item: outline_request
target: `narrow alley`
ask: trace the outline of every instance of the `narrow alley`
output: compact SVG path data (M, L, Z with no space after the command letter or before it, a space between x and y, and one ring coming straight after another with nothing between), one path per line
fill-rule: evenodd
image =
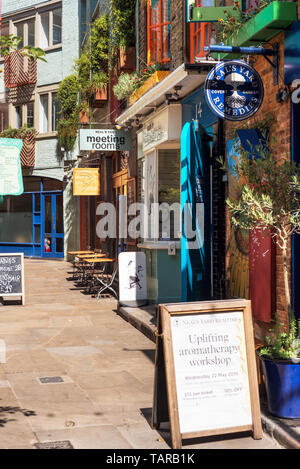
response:
M89 295L84 295L71 280L72 269L70 264L63 261L25 260L25 277L26 305L13 304L0 307L0 339L7 349L0 365L0 449L28 449L54 447L81 449L154 449L162 450L170 448L169 431L159 433L151 428L151 415L155 345L116 313L117 303L115 299L106 298L98 301ZM278 445L266 435L262 441L255 441L249 436L240 438L227 437L210 442L206 441L185 445L184 448L223 448L280 449Z

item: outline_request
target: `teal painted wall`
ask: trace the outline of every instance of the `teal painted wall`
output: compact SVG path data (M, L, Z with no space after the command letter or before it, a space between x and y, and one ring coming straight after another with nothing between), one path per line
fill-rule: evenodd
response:
M161 249L157 250L153 249L145 249L144 251L146 255L147 265L147 280L148 298L149 302L157 304L164 303L181 302L181 287L180 250L177 250L175 256L168 256L168 249Z

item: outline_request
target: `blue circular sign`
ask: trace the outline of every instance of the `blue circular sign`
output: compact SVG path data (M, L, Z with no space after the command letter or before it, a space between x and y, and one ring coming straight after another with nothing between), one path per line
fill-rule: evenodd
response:
M206 99L213 112L223 119L234 121L240 121L249 118L258 111L263 101L264 93L263 84L259 74L255 69L245 62L240 60L231 60L233 61L221 62L212 69L207 76L204 88Z

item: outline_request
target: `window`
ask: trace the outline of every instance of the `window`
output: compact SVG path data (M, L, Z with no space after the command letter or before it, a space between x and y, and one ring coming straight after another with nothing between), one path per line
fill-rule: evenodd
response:
M15 128L21 128L22 126L22 106L15 106Z
M18 50L19 50L26 46L35 46L35 19L33 18L23 22L19 22L14 24L15 30L14 32L16 36L17 36L22 39L18 46Z
M170 0L148 0L148 64L159 63L165 63L170 61Z
M52 41L53 45L60 44L62 40L62 10L61 8L53 11L53 32Z
M49 91L40 95L39 103L40 101L39 110L39 129L40 133L55 132L57 129L57 125L59 118L59 105L56 91Z
M211 23L206 23L201 22L197 23L190 23L190 63L195 63L195 57L204 57L206 53L203 49L205 46L209 45L211 36ZM204 6L204 0L196 0L195 6L198 7Z
M62 8L58 8L53 10L45 12L40 14L40 47L44 49L60 44L62 40Z
M47 133L48 131L48 94L43 94L45 95L40 95L40 104L39 113L40 111L39 120L39 127L40 133Z
M34 103L29 103L25 105L26 111L26 124L28 128L34 127Z
M52 94L51 92L52 111L52 131L56 131L57 129L57 125L59 118L59 111L60 113L59 103L57 95L57 92L53 92Z

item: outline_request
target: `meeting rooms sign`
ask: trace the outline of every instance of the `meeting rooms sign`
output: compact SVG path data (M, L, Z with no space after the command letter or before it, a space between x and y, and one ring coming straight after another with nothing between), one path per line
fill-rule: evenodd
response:
M101 151L105 152L116 151L131 151L131 133L120 130L104 129L80 129L80 151Z

